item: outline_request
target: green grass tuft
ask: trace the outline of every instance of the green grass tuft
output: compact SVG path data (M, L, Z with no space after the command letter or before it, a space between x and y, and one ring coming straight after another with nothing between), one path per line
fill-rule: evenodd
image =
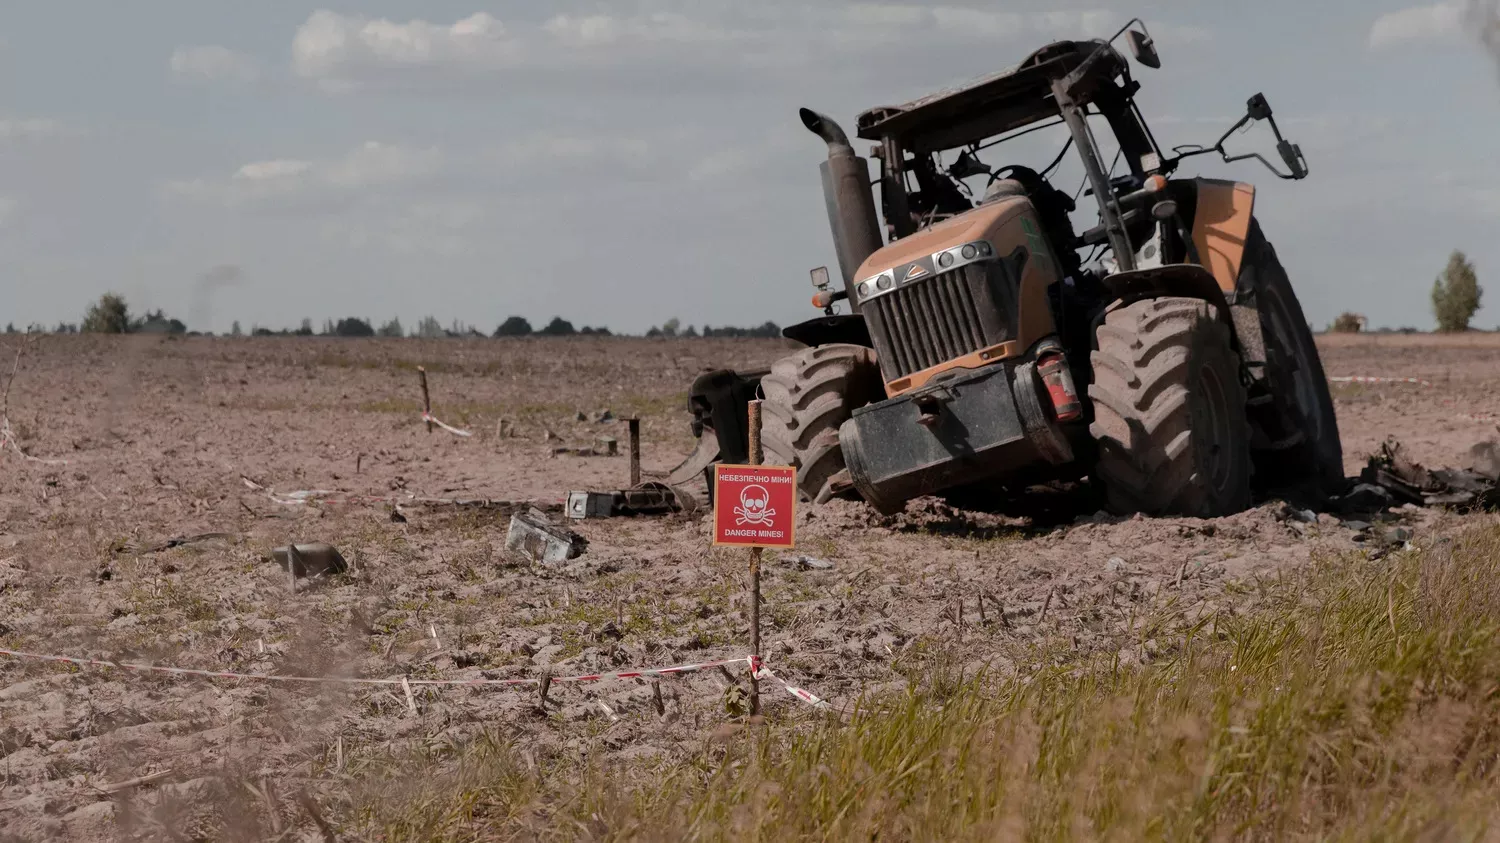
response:
M1124 653L1148 648L1157 655L1143 667L1127 667L1117 653L1066 657L1067 648L1042 647L1014 673L963 677L937 649L927 653L907 693L867 700L844 721L796 709L723 745L707 744L666 760L611 767L562 758L522 764L528 750L492 737L432 766L432 774L369 783L351 817L361 833L383 839L549 838L755 840L1153 840L1208 839L1472 840L1492 835L1500 807L1500 527L1472 529L1436 549L1398 553L1374 563L1356 555L1321 560L1262 585L1257 601L1240 611L1193 617L1168 605L1175 622L1160 621L1120 644Z

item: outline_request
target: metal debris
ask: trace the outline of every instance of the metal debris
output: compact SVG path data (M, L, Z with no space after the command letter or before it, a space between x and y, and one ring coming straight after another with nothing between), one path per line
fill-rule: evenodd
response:
M525 512L517 512L512 516L505 544L506 550L526 557L540 563L557 564L581 555L588 542L565 527L555 523L539 510L532 508Z
M834 563L825 559L804 555L797 555L788 557L782 557L784 561L803 569L816 570L831 570L835 568Z
M326 542L296 543L296 555L300 562L292 567L288 546L275 548L271 552L272 558L285 569L289 569L294 576L307 577L329 574L339 574L347 571L349 565L337 549Z
M569 518L576 520L625 516L666 514L676 512L695 512L698 508L698 501L684 490L658 482L646 482L630 489L602 492L580 491L570 492L566 507L566 513Z
M1489 510L1500 508L1500 491L1497 487L1495 442L1480 443L1470 450L1473 469L1427 469L1406 455L1401 443L1388 438L1369 459L1360 476L1361 483L1339 501L1345 511L1357 511L1376 503L1380 509L1395 504L1414 504L1428 506L1452 506L1462 511L1474 509Z

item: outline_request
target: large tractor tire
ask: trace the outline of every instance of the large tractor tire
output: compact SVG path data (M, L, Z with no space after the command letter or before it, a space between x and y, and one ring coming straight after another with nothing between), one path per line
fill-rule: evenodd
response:
M1090 430L1100 449L1092 477L1102 486L1109 509L1120 514L1213 517L1239 512L1251 505L1250 429L1246 413L1246 398L1228 327L1217 319L1212 305L1199 299L1166 297L1135 302L1107 313L1097 332L1097 349L1091 353L1093 381L1089 388L1095 412Z
M770 373L762 378L762 440L767 463L797 466L797 484L803 498L821 504L843 492L836 478L846 468L838 437L839 426L859 407L885 396L874 351L861 345L827 344L798 351L775 362Z
M1290 429L1302 431L1303 439L1290 447L1257 447L1253 456L1258 479L1269 484L1293 484L1310 481L1329 491L1344 479L1343 452L1332 398L1315 342L1295 293L1271 243L1265 237L1257 220L1251 219L1240 280L1240 289L1252 291L1268 352L1273 344L1279 351L1268 359L1269 377L1284 394L1277 399L1288 411Z

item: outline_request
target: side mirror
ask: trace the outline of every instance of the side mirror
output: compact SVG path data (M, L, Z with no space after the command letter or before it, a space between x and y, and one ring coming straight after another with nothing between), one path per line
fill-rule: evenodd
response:
M1278 142L1277 149L1280 156L1292 174L1292 179L1300 179L1305 177L1308 173L1305 159L1298 145L1283 139Z
M1131 51L1136 61L1144 66L1154 69L1159 69L1161 65L1160 59L1155 47L1153 39L1146 33L1133 29L1126 32L1127 40Z
M830 285L829 272L826 266L821 266L810 270L810 277L814 288L821 290L827 289Z
M946 172L955 179L961 180L976 175L991 175L991 170L966 150L963 150L951 166L947 168Z
M1258 93L1250 97L1247 103L1247 113L1250 119L1257 121L1268 119L1272 117L1272 110L1266 98L1263 93Z

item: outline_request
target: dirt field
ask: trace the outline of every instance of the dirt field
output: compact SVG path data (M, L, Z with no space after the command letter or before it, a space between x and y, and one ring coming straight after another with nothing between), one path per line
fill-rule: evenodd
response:
M512 678L661 666L745 655L744 552L710 551L705 521L686 517L582 522L588 552L563 565L544 569L502 553L509 509L405 508L402 522L381 502L298 505L275 502L268 490L558 501L571 489L624 486L626 458L551 456L554 444L588 445L600 434L624 438L623 424L577 420L577 414L641 415L646 469L667 470L690 449L683 392L701 368L769 363L785 346L775 341L595 339L498 341L46 337L22 362L9 399L9 419L26 452L64 466L0 456L0 648L256 674L433 678ZM485 731L519 741L539 763L556 756L645 760L687 751L713 737L746 677L708 672L662 681L662 714L646 681L554 686L544 717L534 689L417 687L413 715L400 688L286 684L148 675L0 658L0 839L90 839L204 832L222 823L252 839L320 817L343 824L372 796L375 778L446 752ZM1284 517L1279 501L1218 521L1117 519L1080 511L1052 524L919 502L906 515L884 520L854 503L802 515L799 551L833 561L833 571L802 570L768 553L764 626L769 667L838 705L895 686L934 648L1003 671L1016 650L1045 636L1136 663L1153 659L1153 644L1121 645L1161 605L1213 607L1254 602L1256 581L1318 554L1378 546L1326 513L1310 524ZM1461 415L1500 415L1500 335L1447 338L1403 335L1320 337L1327 374L1422 378L1433 383L1335 386L1349 474L1389 434L1429 465L1463 464L1468 447L1497 428ZM286 572L264 554L287 541L329 541L352 563L350 573L289 589ZM431 372L435 416L475 434L472 439L423 430L415 366ZM1459 516L1419 510L1402 514L1416 541L1447 530ZM763 685L767 718L793 720L811 713L799 700ZM167 538L207 533L231 536L153 552ZM502 417L517 435L496 435Z

